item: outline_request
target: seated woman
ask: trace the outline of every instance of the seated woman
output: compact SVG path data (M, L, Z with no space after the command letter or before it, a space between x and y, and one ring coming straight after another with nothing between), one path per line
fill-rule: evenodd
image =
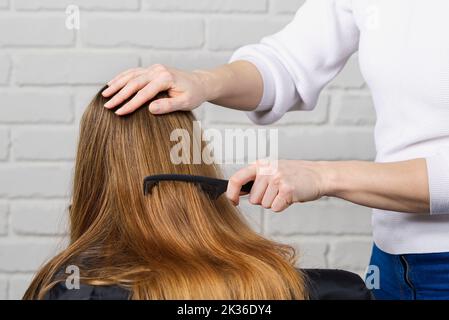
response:
M153 188L151 194L143 195L142 184L145 176L163 173L173 173L220 177L220 173L215 166L203 164L173 164L170 157L171 148L170 135L174 129L186 129L193 138L193 115L189 112L179 112L155 117L145 107L126 117L119 117L103 107L106 100L99 92L89 105L82 118L74 178L72 202L70 209L70 245L51 260L38 272L24 296L24 299L299 299L338 298L359 299L370 298L370 294L358 276L343 271L296 270L294 250L288 246L270 241L251 230L238 210L223 196L214 201L194 184L182 182L161 182ZM66 284L66 268L73 265L80 269L80 289L71 289Z

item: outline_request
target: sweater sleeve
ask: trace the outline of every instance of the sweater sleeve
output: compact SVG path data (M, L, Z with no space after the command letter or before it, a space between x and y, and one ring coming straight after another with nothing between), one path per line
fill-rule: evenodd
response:
M310 110L315 107L320 93L324 86L333 79L344 66L349 57L358 49L359 31L355 23L351 7L351 0L309 0L298 11L293 21L282 30L274 35L263 38L259 44L249 45L238 49L232 56L230 61L245 60L254 64L262 75L264 86L264 94L259 106L253 111L247 113L251 120L259 124L269 124L278 120L287 112L293 110Z
M432 215L449 214L449 148L445 148L433 156L426 158L427 164L429 186L430 202L430 212Z

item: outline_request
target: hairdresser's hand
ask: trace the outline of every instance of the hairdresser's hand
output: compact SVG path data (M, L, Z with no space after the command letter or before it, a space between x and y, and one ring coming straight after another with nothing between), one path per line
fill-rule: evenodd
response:
M163 91L168 91L169 98L160 99L152 102L149 106L150 113L159 114L171 112L178 110L191 110L199 106L208 99L203 77L201 72L185 72L158 64L147 68L137 68L128 70L123 72L117 76L108 83L108 88L103 91L103 96L112 98L105 105L106 108L113 109L124 102L135 94L132 99L115 112L119 115L124 115L132 112L139 108L152 99L159 93Z
M236 206L239 202L240 190L243 185L250 181L255 181L249 196L250 203L254 204L261 205L265 208L270 208L276 212L282 211L295 202L304 202L316 200L326 195L326 180L323 175L326 171L325 166L318 162L314 162L294 160L282 160L274 162L266 161L262 160L240 170L231 177L228 185L227 196Z

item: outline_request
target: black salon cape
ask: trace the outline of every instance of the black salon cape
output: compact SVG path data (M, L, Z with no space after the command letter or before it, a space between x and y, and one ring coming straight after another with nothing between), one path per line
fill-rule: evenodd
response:
M367 289L363 280L357 275L350 272L339 270L317 269L303 269L302 271L306 277L306 283L310 300L373 300L371 292ZM79 289L71 290L67 289L64 282L60 282L49 291L45 297L48 300L127 300L129 297L129 291L118 286L96 286L81 284Z

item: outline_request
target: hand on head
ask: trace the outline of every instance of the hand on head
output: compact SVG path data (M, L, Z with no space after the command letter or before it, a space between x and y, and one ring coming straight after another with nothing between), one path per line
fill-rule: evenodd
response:
M207 100L201 77L199 72L195 72L189 73L157 64L147 68L135 68L124 71L108 82L108 88L103 91L102 95L110 99L104 106L109 109L114 109L132 96L135 96L115 112L118 115L125 115L133 112L153 99L159 93L163 91L167 91L169 97L151 102L148 109L154 114L162 114L180 110L192 110L200 105Z

